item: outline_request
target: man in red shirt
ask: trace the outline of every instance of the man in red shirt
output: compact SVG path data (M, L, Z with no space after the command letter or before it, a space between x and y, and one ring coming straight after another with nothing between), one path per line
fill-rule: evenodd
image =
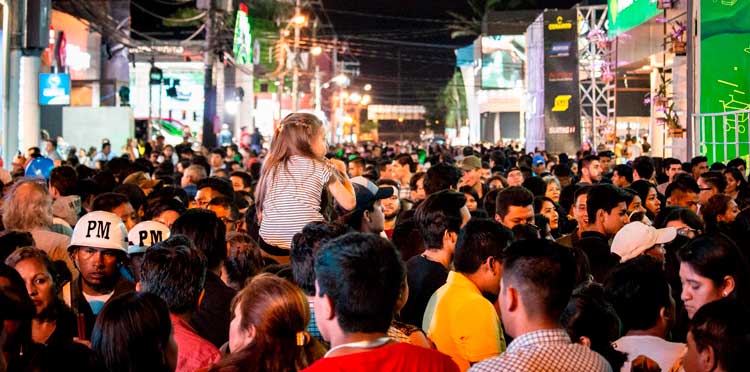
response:
M317 324L324 338L331 343L331 348L326 355L305 370L310 372L323 371L402 371L407 372L411 371L458 372L458 367L449 357L437 351L394 341L386 336L405 273L404 265L392 244L383 238L370 234L350 233L325 244L317 254L315 263L316 289L314 304Z
M189 324L190 318L199 305L204 288L207 268L206 259L202 252L189 246L190 242L186 237L177 235L153 246L146 251L143 259L141 273L141 280L137 285L137 290L156 294L166 302L169 308L173 328L174 338L178 346L177 365L176 372L192 372L199 369L208 368L219 360L221 356L219 350L209 341L201 337L197 333Z

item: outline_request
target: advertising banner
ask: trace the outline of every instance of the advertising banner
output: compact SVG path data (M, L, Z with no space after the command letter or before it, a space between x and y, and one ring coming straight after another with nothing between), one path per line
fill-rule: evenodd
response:
M545 112L544 116L545 138L545 149L550 152L555 153L565 152L572 155L581 147L580 124L580 102L577 54L577 15L575 9L564 10L546 11L544 15L544 76L545 86L544 90Z
M39 105L70 105L70 98L71 82L69 74L61 73L42 73L39 78Z
M647 21L661 12L657 7L657 0L608 0L608 33L609 37L615 37Z
M729 0L725 1L701 0L700 29L700 113L719 113L750 110L750 21L750 1ZM722 117L715 117L715 124L709 116L701 126L697 135L704 144L699 151L709 157L709 163L733 159L738 154L747 159L749 149L750 135L748 131L748 113L728 116L725 124Z

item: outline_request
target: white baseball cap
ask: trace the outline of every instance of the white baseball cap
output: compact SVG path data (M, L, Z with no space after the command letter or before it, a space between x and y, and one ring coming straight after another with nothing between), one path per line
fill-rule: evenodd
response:
M655 245L668 243L675 239L677 232L674 227L669 227L657 229L642 222L636 221L628 224L618 231L612 242L611 251L621 257L621 262L625 262L641 254Z
M86 214L76 223L68 250L69 251L74 247L79 246L103 249L119 250L127 254L127 246L128 244L126 228L120 217L113 213L102 211L95 211Z
M153 221L145 221L137 224L128 232L128 254L144 253L149 248L155 244L167 239L170 235L170 229L165 225L159 222Z

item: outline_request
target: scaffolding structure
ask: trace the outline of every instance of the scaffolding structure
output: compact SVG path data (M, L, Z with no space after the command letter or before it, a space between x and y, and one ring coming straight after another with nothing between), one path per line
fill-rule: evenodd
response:
M615 108L615 97L616 81L614 72L616 60L615 44L607 36L607 5L595 5L593 6L577 6L579 29L578 53L579 57L579 81L581 116L581 131L584 142L589 142L594 150L602 142L605 132L609 129L614 130L616 113Z

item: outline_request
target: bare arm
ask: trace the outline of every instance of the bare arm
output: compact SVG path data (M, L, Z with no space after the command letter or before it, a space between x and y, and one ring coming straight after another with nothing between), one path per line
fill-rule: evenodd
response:
M342 161L335 159L329 159L330 163L334 165L333 174L328 184L328 189L338 204L343 208L347 210L351 210L355 208L356 204L356 198L354 190L346 172L345 165Z

